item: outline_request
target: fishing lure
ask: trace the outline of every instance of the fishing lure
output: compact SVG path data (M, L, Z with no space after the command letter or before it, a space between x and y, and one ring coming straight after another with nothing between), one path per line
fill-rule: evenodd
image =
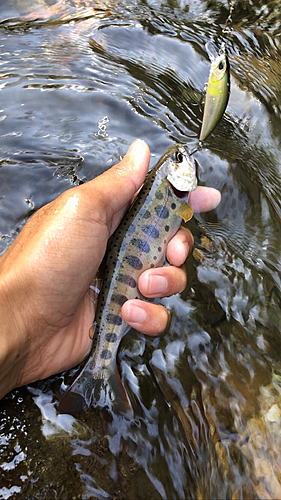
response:
M230 73L228 60L223 44L218 54L216 49L212 43L208 42L206 45L207 52L211 61L211 68L206 93L203 117L202 125L199 138L199 142L202 146L203 142L215 128L224 114L229 99L230 85Z

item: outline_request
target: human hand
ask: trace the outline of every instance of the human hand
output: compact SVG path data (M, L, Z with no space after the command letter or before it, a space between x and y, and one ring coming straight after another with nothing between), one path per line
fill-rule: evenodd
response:
M143 183L149 164L149 149L144 141L137 140L131 146L122 161L95 179L83 185L70 189L42 208L30 219L12 245L0 259L0 360L1 364L0 379L0 398L15 387L26 384L72 367L82 361L91 345L89 333L95 313L95 305L89 294L89 287L97 272L105 252L108 238L118 226L132 198ZM147 297L161 297L182 291L186 285L186 276L181 267L193 247L193 237L187 229L181 228L168 245L167 256L171 266L147 270L140 276L138 284L141 293ZM124 321L138 330L151 335L160 334L167 327L168 313L163 306L137 300L129 300L123 305L122 314ZM200 187L190 195L190 204L198 211L207 211L217 206L220 200L220 194L216 189Z

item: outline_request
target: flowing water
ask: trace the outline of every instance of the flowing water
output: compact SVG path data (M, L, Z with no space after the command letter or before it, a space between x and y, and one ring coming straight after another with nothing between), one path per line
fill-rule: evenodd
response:
M182 295L161 300L173 312L170 331L160 338L149 339L133 332L123 340L119 355L119 367L134 408L134 418L130 421L102 410L90 410L78 420L56 414L55 405L71 375L67 373L10 393L0 403L0 499L33 499L211 499L281 498L281 388L280 267L281 173L280 164L281 112L281 8L279 0L237 0L234 4L232 31L226 36L231 69L231 95L225 117L197 155L199 183L215 187L222 192L222 202L214 212L196 215L189 225L195 237L195 251L186 264L189 277L188 287ZM0 251L5 252L32 213L67 189L94 177L118 161L134 138L141 137L148 142L155 162L172 143L185 142L195 148L202 119L201 92L208 77L210 65L204 46L210 39L218 45L230 9L226 0L102 0L94 2L87 0L2 0L0 7L0 152Z

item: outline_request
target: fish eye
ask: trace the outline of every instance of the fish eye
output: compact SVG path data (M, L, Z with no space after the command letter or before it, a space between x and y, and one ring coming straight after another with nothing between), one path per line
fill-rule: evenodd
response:
M183 154L181 152L177 151L176 150L175 156L175 160L177 163L181 163L183 160Z
M224 67L224 63L222 60L219 65L219 70L222 70Z

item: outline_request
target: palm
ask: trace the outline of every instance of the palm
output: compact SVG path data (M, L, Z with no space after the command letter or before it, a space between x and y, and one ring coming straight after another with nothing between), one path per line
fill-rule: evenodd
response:
M32 379L32 372L36 373L36 378L43 379L55 373L68 369L82 361L91 344L90 333L90 329L94 319L95 308L95 304L89 296L85 296L75 314L66 326L59 328L50 327L45 328L43 339L41 335L38 339L38 345L36 351L30 355L27 366L29 368L23 371L24 379L19 383L23 384ZM49 340L45 339L49 336Z

